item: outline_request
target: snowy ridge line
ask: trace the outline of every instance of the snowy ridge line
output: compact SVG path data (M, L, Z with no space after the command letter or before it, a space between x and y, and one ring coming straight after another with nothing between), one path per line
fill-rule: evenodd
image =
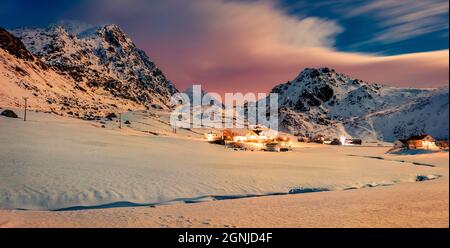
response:
M178 203L193 204L211 201L218 201L260 197L271 196L277 196L302 194L337 191L342 190L344 191L378 187L382 187L393 186L397 184L409 182L420 182L439 179L444 176L432 174L433 175L418 175L414 178L409 180L399 181L395 180L389 183L365 183L341 188L313 187L295 187L291 189L286 193L284 192L261 194L226 195L210 195L188 198L178 198L173 200L160 203L139 203L124 201L92 206L76 206L52 210L49 211L74 211L89 210L102 209L115 208L138 207L153 207ZM27 209L15 209L17 210L28 211Z
M391 114L398 112L408 111L408 110L417 105L421 105L423 106L430 103L429 96L424 96L426 97L421 97L412 101L413 102L406 103L397 107L393 107L388 109L384 109L379 111L371 112L367 114L362 116L356 117L350 121L349 122L348 124L352 124L353 122L362 121L366 120L372 117L383 116Z

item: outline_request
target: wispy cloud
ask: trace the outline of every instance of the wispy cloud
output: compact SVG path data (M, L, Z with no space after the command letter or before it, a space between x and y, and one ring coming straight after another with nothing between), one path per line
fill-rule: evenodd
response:
M449 29L448 21L449 3L447 0L423 0L419 1L401 0L379 0L377 1L369 1L359 5L349 7L347 6L342 8L341 13L345 13L346 17L353 17L363 15L374 15L377 19L377 23L383 30L375 35L372 41L391 43L429 33Z
M277 83L285 82L293 78L305 67L314 67L329 66L365 80L404 86L432 86L448 84L448 50L429 53L411 54L407 56L381 56L339 52L333 46L337 35L345 30L337 23L332 20L310 16L299 17L288 15L270 0L250 1L210 0L206 1L196 0L187 1L179 0L149 1L141 0L124 1L120 0L88 1L78 9L73 10L71 17L87 20L93 23L116 23L123 27L130 34L140 47L143 47L181 90L194 82L206 85L207 91L228 92L233 90L267 92ZM361 14L375 8L371 6L359 10Z

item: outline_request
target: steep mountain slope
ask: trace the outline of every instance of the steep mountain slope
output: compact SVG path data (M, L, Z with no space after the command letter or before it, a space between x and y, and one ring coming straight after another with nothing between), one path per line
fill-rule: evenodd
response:
M35 57L29 52L21 41L17 38L4 29L0 27L0 48L14 56L20 59L33 62L36 61ZM45 70L47 68L41 68Z
M133 101L139 104L157 106L167 108L170 96L178 91L175 87L146 55L144 51L138 49L129 37L116 25L110 25L99 27L83 26L79 24L70 22L64 22L45 29L35 29L23 28L10 31L23 42L29 51L42 60L50 67L61 74L71 77L77 84L80 89L89 90L98 94L103 94L107 93L112 96Z
M413 89L389 87L377 84L371 84L345 75L328 68L314 69L307 68L292 81L276 86L271 93L279 93L280 119L280 125L290 132L302 135L312 135L323 134L330 137L347 136L390 141L419 133L429 133L440 138L448 137L448 87L444 89Z
M355 123L359 126L370 124L374 130L377 130L379 136L386 140L393 140L410 136L412 134L419 134L428 133L437 138L448 138L449 128L449 90L448 87L433 92L429 97L420 98L410 103L366 115L361 118L361 120L356 120Z

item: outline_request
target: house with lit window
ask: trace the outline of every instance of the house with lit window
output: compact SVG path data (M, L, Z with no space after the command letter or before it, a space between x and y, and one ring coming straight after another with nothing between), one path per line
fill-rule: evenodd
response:
M406 140L406 145L408 149L424 149L429 150L434 149L438 149L438 147L435 140L431 135L424 134L422 135L418 135L412 136Z

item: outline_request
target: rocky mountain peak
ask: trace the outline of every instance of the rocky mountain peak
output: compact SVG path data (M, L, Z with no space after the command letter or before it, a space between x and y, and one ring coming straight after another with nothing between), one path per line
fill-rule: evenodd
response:
M322 76L331 76L332 74L336 74L336 71L333 69L328 68L324 67L325 68L306 68L301 72L297 78L297 80L301 80L305 78L309 78L311 79L316 78Z
M324 67L322 68L307 68L302 71L291 83L305 83L312 86L323 85L327 84L328 85L336 87L346 86L349 87L354 87L367 86L368 83L362 80L356 79L342 73L337 72L336 70L331 68ZM371 84L375 86L377 84Z
M355 102L352 98L359 99L363 97L372 100L376 98L375 96L379 93L380 86L376 84L371 84L337 72L333 69L327 68L306 68L292 81L276 86L271 93L279 93L280 105L291 107L299 111L309 111L313 108L320 107L319 110L323 110L326 106L333 106L341 100L346 99L350 101Z
M76 36L77 36L89 30L95 30L99 28L90 24L83 22L75 20L61 20L52 26L58 26L63 27L65 31L71 35Z
M129 47L134 48L135 46L133 42L132 42L130 38L128 38L124 31L119 27L117 25L111 24L112 25L108 25L98 28L97 32L99 37L102 37L109 44L114 47Z
M69 33L65 28L65 27L58 25L51 25L46 29L50 34L51 32L52 36L57 37L61 36L64 37L69 37Z

